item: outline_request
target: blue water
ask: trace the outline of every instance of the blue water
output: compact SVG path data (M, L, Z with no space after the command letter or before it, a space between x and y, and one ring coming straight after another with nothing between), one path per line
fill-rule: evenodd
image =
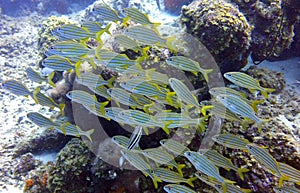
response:
M78 11L83 9L94 2L96 0L1 0L0 2L0 6L2 13L3 14L16 17L19 16L29 15L31 13L35 11L45 16L56 13L61 14L66 14Z

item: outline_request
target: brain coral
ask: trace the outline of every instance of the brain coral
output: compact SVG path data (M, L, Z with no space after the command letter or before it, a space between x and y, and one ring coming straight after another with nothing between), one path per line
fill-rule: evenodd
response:
M225 70L225 71L234 69L237 70L243 66L249 53L247 51L250 45L252 28L247 21L246 17L233 5L222 0L210 1L204 0L206 1L193 1L189 6L184 6L182 10L181 21L186 27L187 32L198 38L207 48L210 51L221 68L221 70ZM239 60L239 65L235 64L233 67L232 61Z

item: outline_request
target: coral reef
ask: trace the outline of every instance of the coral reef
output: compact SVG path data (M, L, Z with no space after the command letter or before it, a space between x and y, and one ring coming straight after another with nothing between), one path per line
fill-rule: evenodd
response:
M238 70L245 65L249 54L248 50L250 45L252 27L248 22L245 16L238 9L238 8L227 2L222 0L216 1L195 1L188 5L182 8L181 21L184 26L186 26L186 31L191 34L202 42L212 54L223 72L231 70Z

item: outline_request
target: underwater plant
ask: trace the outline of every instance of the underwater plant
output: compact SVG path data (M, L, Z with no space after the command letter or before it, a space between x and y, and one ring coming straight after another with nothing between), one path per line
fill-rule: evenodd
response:
M93 115L104 120L117 123L132 134L128 136L113 134L112 141L121 148L121 155L117 163L119 167L129 170L128 163L152 179L155 188L159 187L160 183L164 183L164 190L168 192L195 192L197 187L195 181L199 179L221 192L249 192L250 186L245 189L235 185L235 181L225 178L224 174L219 171L221 167L235 172L242 181L251 168L242 168L233 164L231 160L218 152L205 149L189 148L182 142L190 140L183 136L178 140L177 131L181 130L192 135L205 136L209 129L209 120L216 116L220 118L238 122L243 127L257 126L258 130L265 129L261 126L269 120L263 120L256 114L256 102L247 99L244 93L224 86L214 86L214 96L206 101L200 100L198 95L202 88L189 82L196 78L197 82L205 82L209 87L212 80L212 74L216 73L217 69L208 67L193 58L181 46L187 42L182 43L180 37L162 37L158 29L159 24L151 22L148 16L135 9L129 8L125 9L126 17L122 18L116 11L104 4L93 9L104 21L109 22L106 26L98 22L86 22L80 26L73 24L63 25L53 30L53 35L59 39L45 53L46 57L41 62L43 75L48 76L44 79L39 72L28 69L27 73L31 80L36 82L45 81L56 90L61 90L62 85L68 84L67 91L58 97L53 91L44 93L38 86L34 92L29 91L23 84L14 80L7 80L3 82L3 87L14 94L33 98L37 103L60 111L61 116L55 119L48 118L41 114L34 112L27 113L27 118L39 126L56 130L64 134L82 138L91 147L99 145L100 141L94 134L100 130L113 129L115 128L87 128L84 116L76 117L83 108L88 111L87 117ZM235 135L227 133L223 134L215 133L212 140L228 148L238 149L250 155L274 176L278 177L278 188L280 188L285 180L300 183L295 177L299 171L276 161L267 150ZM267 93L274 90L261 87L255 79L241 72L229 72L224 77L238 86L262 92L263 96L268 97ZM161 147L144 147L143 137L159 131L163 134L159 140ZM112 41L121 52L117 52L103 41L105 35L110 36ZM166 52L167 58L163 60L155 52L161 53ZM73 108L73 115L64 112L68 108ZM112 25L118 33L112 33ZM230 74L236 75L235 79L231 79Z

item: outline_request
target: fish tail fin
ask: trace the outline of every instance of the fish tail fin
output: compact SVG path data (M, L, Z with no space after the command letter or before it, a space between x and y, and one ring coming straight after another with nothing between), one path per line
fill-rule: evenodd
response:
M205 117L206 115L207 108L208 109L215 107L212 105L207 105L209 106L204 106L201 108L201 112Z
M183 164L178 164L177 167L178 172L182 177L183 175L182 168L183 168L187 165Z
M91 143L92 141L91 135L94 133L94 129L90 129L90 130L84 132L83 135L85 135L90 141Z
M245 168L238 168L238 171L237 172L239 176L243 181L244 179L244 174L242 174L249 171L249 169Z
M64 115L64 111L65 105L66 104L62 103L58 105L60 110L61 114Z
M157 189L158 187L158 182L162 182L162 180L160 180L157 176L153 176L153 179L152 180L155 188Z
M176 95L176 92L168 92L166 95L166 100L172 107L173 105L172 96Z
M106 85L110 88L114 87L113 86L113 83L116 77L114 76L112 77L107 81L108 85Z
M169 135L170 133L170 131L168 127L172 122L173 121L168 121L166 124L165 122L163 128L162 126L163 132L164 130L166 134Z
M193 178L189 178L187 181L187 185L188 184L192 187L194 187L193 181L197 180L199 178L197 177L191 177Z
M80 69L81 63L80 59L79 61L75 63L75 74L78 75L76 76L80 78L81 74L80 70L82 69Z
M268 88L263 88L263 90L261 90L262 95L266 98L268 98L268 93L274 92L276 89Z
M109 101L105 101L105 102L100 103L100 109L99 109L101 114L104 115L105 115L104 107L109 103Z
M257 113L258 110L257 105L260 104L261 104L265 101L263 100L255 100L253 101L252 101L251 105L254 111Z
M206 81L207 83L208 81L208 74L214 71L212 70L214 69L204 69L202 73L203 76Z

